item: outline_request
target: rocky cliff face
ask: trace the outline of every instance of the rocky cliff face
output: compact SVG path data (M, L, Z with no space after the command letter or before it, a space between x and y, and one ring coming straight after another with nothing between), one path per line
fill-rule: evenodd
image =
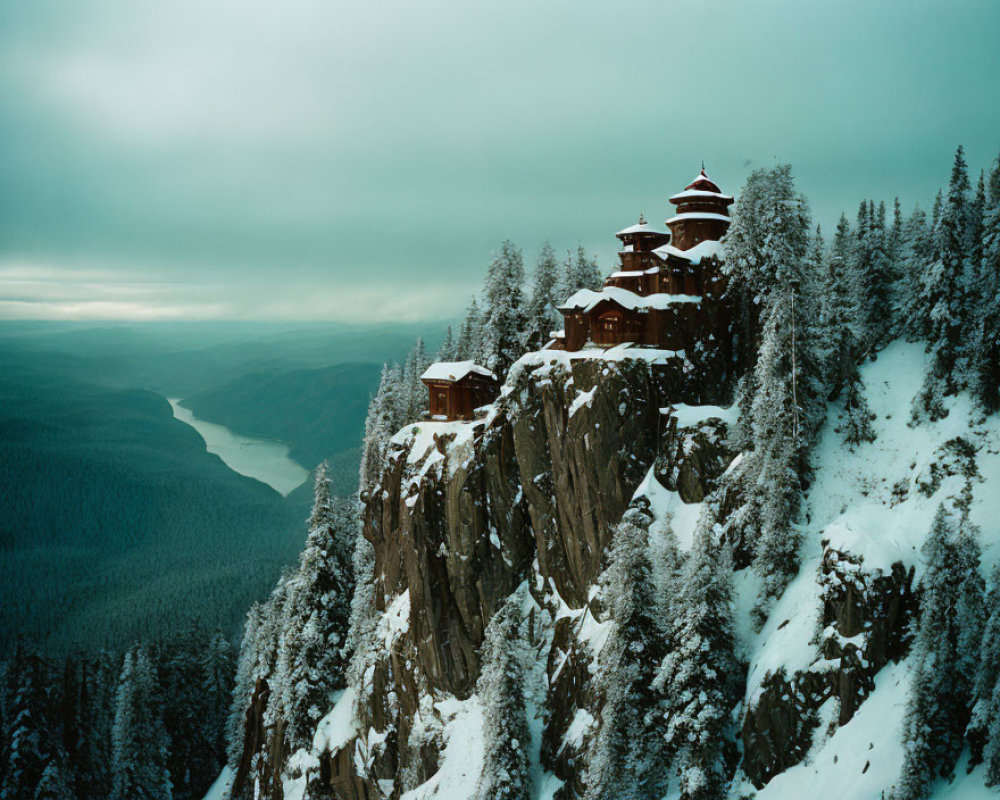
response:
M369 783L369 790L395 797L432 777L439 765L442 743L434 734L434 698L468 699L475 690L485 625L516 586L527 580L536 604L531 617L543 675L541 753L545 768L567 784L566 797L580 784L581 756L591 730L581 730L581 720L594 719L599 706L590 684L590 667L601 635L591 601L610 534L642 483L650 478L683 503L699 503L734 456L725 447L725 423L716 417L686 423L670 410L725 402L726 386L706 384L682 357L651 351L632 358L569 358L567 354L545 353L529 355L514 368L495 410L475 423L429 423L413 426L396 436L379 489L367 503L364 532L376 551L376 604L382 615L356 725L365 734L326 756L331 764L350 761ZM361 796L333 780L329 786L341 796Z
M612 629L598 586L613 531L630 505L646 506L653 520L648 536L652 547L669 524L683 550L689 547L704 504L738 456L727 440L737 412L725 406L730 389L674 353L622 350L579 354L531 353L514 367L502 395L486 416L471 423L426 423L408 427L395 436L379 486L367 500L363 533L375 548L374 629L365 643L363 673L320 724L312 753L283 754L266 724L267 685L258 686L247 720L247 746L271 753L264 761L243 760L242 773L259 764L284 764L284 781L269 773L256 776L265 797L280 797L289 785L309 786L309 797L459 800L472 796L482 757L482 705L476 692L486 625L509 596L522 589L533 665L527 675L536 797L569 800L583 797L589 745L600 730L603 698L595 685L595 665ZM815 451L815 476L803 510L801 566L760 631L752 630L750 609L758 587L739 550L735 553L736 625L747 689L740 707L733 709L734 797L783 798L790 782L823 785L823 775L851 775L854 797L878 796L899 774L899 750L895 735L905 701L907 654L918 601L919 549L934 507L947 498L972 497L971 513L979 526L989 522L976 487L1000 475L1000 426L987 427L960 403L943 422L921 427L908 424L910 399L918 392L924 356L917 348L898 344L865 369L878 435L877 442L848 450L832 425L825 427ZM722 497L713 507L723 522L739 499Z
M736 455L727 445L727 431L734 418L725 384L698 375L683 358L653 352L640 357L574 357L555 352L525 356L512 372L500 400L485 418L469 423L431 423L412 426L396 436L380 486L367 503L364 533L376 550L375 597L380 615L365 678L356 703L353 738L323 755L321 790L339 798L397 797L442 775L449 725L474 704L485 626L506 598L525 581L532 595L531 628L537 661L536 699L538 759L557 788L547 797L582 797L587 745L599 726L601 701L593 686L593 665L608 631L594 590L612 531L631 502L654 506L654 515L688 536L703 502ZM819 656L800 669L773 668L751 677L741 729L742 775L755 788L805 758L818 734L849 721L874 685L873 678L884 665L905 655L915 602L912 567L870 568L848 550L825 543L813 591L819 614L812 628L797 634ZM781 636L782 620L771 620Z

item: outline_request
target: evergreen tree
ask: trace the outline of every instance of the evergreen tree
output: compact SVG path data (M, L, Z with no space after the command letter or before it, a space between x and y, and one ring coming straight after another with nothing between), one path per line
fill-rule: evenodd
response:
M33 796L35 800L77 800L71 788L68 778L58 763L53 761L46 766Z
M565 298L582 289L596 290L600 289L603 283L603 277L597 259L589 255L582 245L578 245L575 255L568 251L563 267L563 283L560 295Z
M158 702L161 690L165 700L161 716L169 748L166 752L166 766L170 776L171 794L177 800L200 800L213 777L205 774L202 759L209 747L207 726L203 717L205 712L201 683L201 654L204 647L202 631L194 624L189 624L186 629L161 648L157 654L158 669L153 677L156 692L150 696L150 702Z
M807 260L810 224L808 206L803 196L796 191L790 165L783 165L770 169L755 170L748 178L734 208L733 219L726 237L727 257L724 267L730 282L728 293L736 305L736 363L742 368L752 368L758 352L764 318L786 298L792 283L803 285L802 267ZM746 412L757 387L752 380L745 380L739 394L740 410ZM747 434L743 423L741 432Z
M980 406L990 415L1000 409L1000 156L990 172L988 202L985 197L981 239L981 257L978 278L979 287L976 314L977 318L975 343L971 357L971 369L974 394Z
M214 780L226 763L226 726L229 707L233 694L234 672L234 655L232 645L224 634L217 630L212 634L201 658L201 693L202 723L205 729L206 750L198 756L199 766L199 777Z
M524 675L526 654L521 639L521 611L522 595L520 591L513 594L495 614L487 627L482 655L483 667L476 690L484 708L484 746L483 769L474 794L475 800L528 800L531 795L531 781L528 769L528 750L530 739L526 713Z
M257 679L262 677L257 649L260 631L264 624L265 607L259 603L254 603L248 612L238 658L231 705L226 725L226 741L227 763L231 768L236 769L243 753L245 742L245 722Z
M982 582L978 572L980 555L976 532L969 522L964 508L957 526L942 504L938 510L923 550L927 568L921 583L922 593L919 626L913 649L915 666L904 723L904 766L894 794L897 800L921 800L926 797L936 776L949 776L961 752L973 698L973 682L981 630Z
M821 321L822 339L826 344L824 372L830 400L843 398L838 429L851 447L863 441L874 441L874 431L870 423L874 418L868 407L858 364L863 348L855 333L853 322L857 305L857 276L851 274L852 237L846 217L842 215L835 237L827 271L828 278L823 289Z
M47 691L53 677L49 666L38 654L27 652L22 644L18 642L8 664L5 679L5 694L3 750L0 771L4 779L0 787L0 800L34 800L44 778L48 792L68 783L66 754L61 741L61 732L52 714L51 701Z
M934 256L934 245L933 228L928 224L925 212L918 207L906 221L902 255L903 271L900 291L905 334L910 341L926 340L930 332L929 312L924 303L924 298L927 291L926 282L929 278L930 270Z
M362 446L362 455L359 473L359 487L362 494L371 490L379 481L391 438L399 429L402 416L400 411L402 378L398 367L384 364L378 388L369 405L365 423L365 431Z
M763 624L771 605L797 570L800 535L795 524L801 497L801 479L807 468L808 443L812 435L797 392L805 398L809 389L803 374L797 374L805 352L799 354L793 367L792 325L794 316L792 295L790 291L784 314L777 308L768 316L755 373L755 382L758 387L750 408L753 451L748 457L748 489L756 495L760 526L754 550L753 568L762 580L762 589L756 610L757 624Z
M818 300L809 290L816 285L802 273L808 261L809 217L806 201L795 189L790 166L783 165L770 170L757 170L748 178L727 237L727 269L737 305L743 307L740 335L760 344L752 371L745 373L736 392L740 415L735 439L747 452L736 475L745 504L735 515L753 553L755 571L762 577L762 593L757 606L757 622L762 623L771 604L797 569L798 534L795 525L801 499L802 483L809 469L808 457L822 413L819 359Z
M922 301L929 319L928 347L933 356L930 370L914 410L916 418L926 413L931 419L938 419L945 414L941 398L957 393L964 385L960 359L963 349L966 292L967 286L965 278L969 193L970 189L963 149L959 147L954 161L947 199L940 213L940 220L935 231L935 258L926 277Z
M662 795L666 787L666 749L662 716L655 713L662 703L652 683L665 652L665 641L656 612L656 594L650 564L648 534L652 519L645 508L634 507L627 510L615 530L608 556L608 565L600 580L600 595L612 625L610 634L598 658L594 693L603 700L600 727L591 742L586 779L586 800L597 800L612 796L626 800L641 800Z
M851 449L863 442L873 442L876 437L872 422L876 417L870 410L865 395L863 381L856 361L846 361L851 365L843 386L843 404L840 412L837 430ZM850 345L845 343L845 347L849 352Z
M739 679L732 614L731 560L726 550L720 555L712 539L712 525L699 524L692 552L685 570L672 621L671 649L663 661L656 683L666 699L666 741L673 754L673 770L679 777L680 796L686 800L714 800L725 796L727 780L725 756L731 709L738 700Z
M456 343L453 337L452 327L449 325L446 330L445 334L434 361L441 362L446 362L456 360Z
M107 797L111 771L111 737L114 714L114 702L118 672L116 660L111 653L104 651L92 661L84 661L81 670L81 730L86 732L79 745L75 774L75 787L79 800L103 800Z
M428 361L425 347L422 337L418 338L408 354L403 370L399 392L399 415L396 427L421 420L428 407L428 392L421 380L421 376L428 367Z
M836 397L849 372L849 361L853 362L858 355L852 328L856 304L856 295L849 270L852 241L852 233L846 216L842 214L837 227L823 273L820 307L820 328L821 356L823 360L823 373L830 397Z
M890 326L893 319L892 302L893 277L886 241L886 212L884 202L876 208L870 201L868 212L868 227L865 232L867 240L864 250L866 259L859 274L860 280L859 294L862 329L861 340L866 348L876 349L884 345L891 331Z
M126 653L117 691L112 741L113 762L111 800L170 800L172 793L167 761L170 743L161 717L154 670L146 653L140 646Z
M316 472L314 502L306 545L300 557L298 572L290 580L282 630L282 645L278 655L281 696L278 701L287 722L287 733L292 751L310 745L316 724L329 708L332 693L345 685L344 651L354 585L351 563L354 527L350 505L344 501L335 501L331 496L325 461Z
M523 289L524 275L523 255L513 242L506 240L494 255L485 280L483 294L486 305L483 328L481 358L481 364L494 372L500 380L504 379L509 368L520 355L525 328Z
M559 278L558 273L559 267L554 250L547 240L543 245L533 274L531 292L527 310L528 322L525 344L529 349L539 349L550 339L550 333L560 327L561 316L555 308L559 300L557 296Z
M891 267L893 279L897 280L901 273L901 268L905 239L905 226L903 220L900 200L898 196L894 198L893 213L893 219L886 238L886 251Z
M483 325L482 315L474 295L462 324L455 349L455 359L460 361L477 360L480 356Z
M992 572L990 590L987 595L983 616L985 620L974 684L974 703L967 735L972 751L972 763L986 762L988 783L995 786L1000 780L1000 708L1000 564Z

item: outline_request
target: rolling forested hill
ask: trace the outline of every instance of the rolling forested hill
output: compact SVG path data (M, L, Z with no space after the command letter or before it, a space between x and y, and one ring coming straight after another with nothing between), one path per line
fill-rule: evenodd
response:
M166 635L196 619L204 626L235 632L248 604L266 592L284 564L292 562L304 536L301 507L258 481L236 474L207 450L195 430L174 419L166 399L149 391L105 388L0 355L0 642L3 647L19 635L48 649L126 644L136 638Z

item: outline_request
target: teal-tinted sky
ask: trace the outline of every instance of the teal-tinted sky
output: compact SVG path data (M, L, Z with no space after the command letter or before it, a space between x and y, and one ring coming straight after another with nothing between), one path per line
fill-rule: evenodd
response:
M275 0L0 1L0 318L186 318L409 320L456 315L477 287L491 250L506 236L523 245L531 260L545 237L562 249L583 242L613 266L614 233L642 212L656 221L669 215L666 197L693 177L702 159L724 190L736 192L750 168L789 160L825 226L864 196L926 203L946 179L954 147L965 144L972 167L982 168L1000 151L1000 3L995 0L757 0L623 2L523 2Z

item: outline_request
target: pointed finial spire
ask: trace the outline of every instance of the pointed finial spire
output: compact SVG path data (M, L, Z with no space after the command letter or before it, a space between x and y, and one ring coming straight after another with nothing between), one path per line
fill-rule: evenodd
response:
M644 213L640 213L639 218L638 224L643 225L647 224L643 214Z
M707 176L705 170L705 165L704 160L702 160L701 165L701 175L708 177Z

